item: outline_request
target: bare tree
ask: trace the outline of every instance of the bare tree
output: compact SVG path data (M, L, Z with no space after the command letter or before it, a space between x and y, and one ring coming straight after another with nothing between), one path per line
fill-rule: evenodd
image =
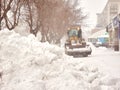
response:
M14 29L18 24L20 16L20 12L22 5L22 0L1 0L1 8L0 6L1 10L0 22L4 22L2 23L10 30Z
M12 4L13 0L8 1L8 2L7 4L5 0L1 0L0 5L0 9L1 7L0 11L1 9L0 21L1 22L7 14L7 13L11 8L11 2Z
M34 2L37 9L39 23L40 25L40 30L42 34L42 40L40 41L47 41L54 43L59 43L59 42L61 38L66 32L67 29L70 25L78 23L82 23L82 20L87 16L82 15L82 13L81 8L76 8L77 5L79 0L71 1L72 0L35 0ZM72 5L71 3L72 2Z
M40 41L47 41L51 43L59 43L61 38L62 38L65 33L66 35L66 31L69 26L77 23L81 24L85 17L87 17L82 14L82 11L80 7L78 9L78 2L79 0L44 0L24 0L21 2L22 0L3 0L2 3L2 8L1 6L2 12L2 16L1 14L0 20L3 21L4 19L4 24L5 22L7 28L10 30L14 28L18 25L18 23L20 16L21 12L20 12L22 5L20 4L23 4L24 5L22 9L23 13L24 13L23 15L25 16L25 20L28 24L30 31L30 33L34 34L36 37L36 35L39 29L42 35L42 40ZM12 12L12 20L7 16L8 12Z
M37 14L36 11L37 11L35 5L34 1L30 0L25 0L24 6L24 10L23 14L24 12L23 16L24 14L26 18L25 19L25 20L27 23L28 24L30 33L34 34L36 36L37 33L40 27L39 22L39 20L37 19L39 19Z

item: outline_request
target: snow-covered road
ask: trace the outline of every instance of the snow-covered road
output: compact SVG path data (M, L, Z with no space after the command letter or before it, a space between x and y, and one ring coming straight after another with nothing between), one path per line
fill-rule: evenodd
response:
M92 65L98 67L100 71L110 75L111 76L118 78L120 78L120 52L119 51L117 52L112 49L109 49L104 47L101 47L97 48L93 48L93 52L91 56L83 58L82 57L80 58L75 58L82 61L86 64L88 65Z

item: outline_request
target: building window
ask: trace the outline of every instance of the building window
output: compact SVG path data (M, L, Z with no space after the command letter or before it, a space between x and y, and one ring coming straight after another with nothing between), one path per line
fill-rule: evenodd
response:
M110 6L110 14L113 15L117 14L118 10L118 5L116 4L114 4Z

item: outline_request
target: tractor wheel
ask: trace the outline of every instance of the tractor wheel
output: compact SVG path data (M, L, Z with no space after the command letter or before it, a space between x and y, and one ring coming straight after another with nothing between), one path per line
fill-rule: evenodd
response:
M84 56L82 57L87 57L89 55L86 53L81 54Z

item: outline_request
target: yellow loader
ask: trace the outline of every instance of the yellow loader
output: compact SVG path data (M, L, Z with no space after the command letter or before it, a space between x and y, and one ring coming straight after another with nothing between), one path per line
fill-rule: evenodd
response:
M72 27L68 29L67 33L68 39L66 40L65 47L65 53L68 55L76 57L76 56L80 56L83 55L81 56L86 57L92 53L92 49L91 49L90 45L89 45L84 41L86 40L82 38L82 31L80 27L78 26L76 27Z

